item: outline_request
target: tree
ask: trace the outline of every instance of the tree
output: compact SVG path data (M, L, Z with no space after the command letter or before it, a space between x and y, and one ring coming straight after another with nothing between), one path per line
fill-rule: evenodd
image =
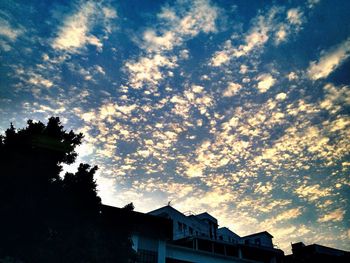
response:
M75 149L81 142L84 135L65 131L58 118L51 117L46 125L40 122L29 121L24 129L16 130L12 124L6 131L4 136L0 136L0 258L11 258L25 262L111 262L117 258L119 262L126 262L130 255L124 251L118 252L115 247L111 248L104 237L108 234L101 217L101 200L98 196L94 176L98 166L91 167L87 164L80 164L77 173L67 173L61 179L62 164L73 164L77 156ZM126 243L130 248L130 228L125 231L115 233L116 246L124 247Z

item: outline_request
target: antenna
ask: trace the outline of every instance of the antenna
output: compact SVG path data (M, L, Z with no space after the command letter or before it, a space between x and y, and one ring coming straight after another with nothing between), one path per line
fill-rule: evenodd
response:
M169 202L168 200L167 206L171 206L171 204L172 200L170 200Z

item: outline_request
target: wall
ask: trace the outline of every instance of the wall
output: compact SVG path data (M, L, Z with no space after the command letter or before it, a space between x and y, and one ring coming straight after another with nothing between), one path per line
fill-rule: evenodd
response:
M195 236L198 234L198 236L204 236L209 237L209 226L204 222L199 219L195 218L195 216L186 216L180 212L170 206L166 206L156 210L149 212L149 214L154 215L165 216L166 213L169 218L173 220L173 239L175 240L183 238L191 235ZM179 229L179 223L182 223L182 229ZM191 234L189 228L192 227L193 233ZM183 224L187 227L185 228Z
M263 246L273 248L272 238L271 237L264 234L260 234L262 235L255 235L247 238L243 237L241 241L242 244L246 244L247 239L251 245L259 245L259 244L256 243L256 239L260 239L260 247L261 246Z
M253 261L244 260L239 258L229 257L222 256L210 253L186 248L167 244L166 253L166 257L168 258L186 261L197 263L234 263L251 262Z

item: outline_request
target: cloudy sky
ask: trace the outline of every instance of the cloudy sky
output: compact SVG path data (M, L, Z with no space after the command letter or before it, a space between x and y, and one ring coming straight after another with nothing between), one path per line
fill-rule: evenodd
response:
M318 243L345 249L350 248L350 151L350 1L340 0L268 1L183 0L173 1L136 0L120 1L107 0L95 1L15 1L0 1L0 130L2 134L12 121L16 127L23 127L27 119L46 121L49 116L59 116L66 128L85 133L84 144L78 149L80 161L98 165L99 193L105 204L120 206L133 201L137 210L147 212L171 202L177 210L196 213L207 211L218 218L220 226L227 226L241 236L265 229L275 236L274 242L288 253L290 242Z

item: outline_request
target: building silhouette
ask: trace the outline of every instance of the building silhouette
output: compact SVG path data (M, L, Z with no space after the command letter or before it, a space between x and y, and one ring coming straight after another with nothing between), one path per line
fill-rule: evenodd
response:
M275 248L272 242L273 236L266 231L242 237L225 227L219 228L217 219L211 215L205 212L197 215L191 214L185 215L169 205L168 205L145 214L121 209L109 206L103 206L103 213L107 218L108 224L127 224L131 225L132 233L133 249L137 252L138 258L137 263L213 263L256 262L277 263L282 262L284 255L283 251Z
M112 229L116 225L128 225L132 230L132 237L133 249L137 255L136 263L259 263L307 263L320 262L341 263L350 262L350 252L315 244L305 246L302 242L292 244L292 254L285 256L283 251L275 247L272 240L273 236L266 231L255 233L245 236L240 236L226 227L220 227L216 218L206 212L196 215L192 213L182 213L169 205L159 208L148 213L142 213L118 208L110 206L103 205L103 213L107 227Z
M325 262L337 263L341 263L350 262L350 252L345 251L320 245L316 244L306 245L301 242L291 244L292 248L292 255L286 255L284 261L286 263L295 263L314 262L327 263Z
M186 215L180 212L174 208L168 205L152 211L148 214L170 219L173 227L173 239L167 242L167 255L166 262L222 262L282 262L284 254L282 250L275 248L272 242L273 236L266 231L246 236L241 237L226 227L219 228L217 219L206 212L195 215L190 213Z

